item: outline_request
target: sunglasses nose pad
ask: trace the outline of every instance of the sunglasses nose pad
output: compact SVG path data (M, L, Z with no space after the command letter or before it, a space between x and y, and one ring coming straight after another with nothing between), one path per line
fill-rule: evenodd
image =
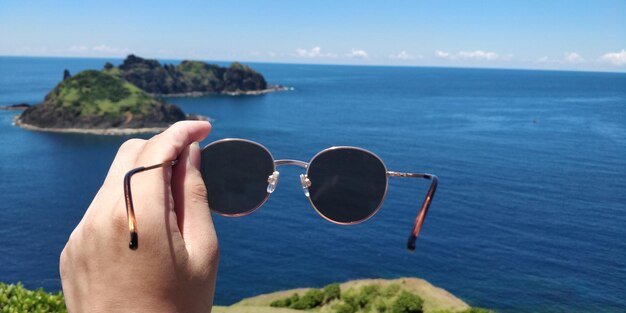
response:
M278 183L280 173L278 171L274 171L268 178L267 183L268 181L267 192L267 193L271 193L270 194L275 190Z
M300 175L300 180L303 191L306 197L310 197L308 187L312 186L311 185L311 182L304 173Z

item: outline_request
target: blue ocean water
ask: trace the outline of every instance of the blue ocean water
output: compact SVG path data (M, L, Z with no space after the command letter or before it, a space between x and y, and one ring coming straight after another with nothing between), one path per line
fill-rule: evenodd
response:
M270 149L275 157L308 160L317 152L332 145L360 146L379 154L390 170L436 173L441 181L414 254L405 250L407 236L429 182L398 178L390 180L389 192L381 211L366 223L343 228L325 221L311 208L299 187L300 168L282 168L280 186L263 207L245 218L214 217L220 243L221 255L215 302L228 305L241 298L282 289L325 284L359 278L417 276L446 289L471 304L507 312L532 311L557 312L624 312L626 306L626 74L505 70L253 64L271 83L293 86L295 90L258 96L214 96L167 99L187 111L212 117L213 132L205 143L225 137L239 137L258 141ZM118 146L129 137L117 137L31 132L11 125L15 111L0 111L0 282L24 282L25 286L59 290L58 255L99 187ZM122 60L0 57L0 105L22 102L37 103L61 78L64 67L73 73L90 68L99 69L107 60L117 64Z

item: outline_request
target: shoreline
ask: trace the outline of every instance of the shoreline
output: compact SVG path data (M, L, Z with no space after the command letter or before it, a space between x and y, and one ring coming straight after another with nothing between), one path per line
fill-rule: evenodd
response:
M210 95L217 95L240 96L244 96L261 95L270 93L274 92L294 90L294 87L289 87L278 85L274 85L262 90L244 91L239 90L230 92L226 91L222 92L198 92L198 91L182 93L164 94L157 94L151 93L152 96L161 97L198 97Z
M25 123L20 120L19 115L18 115L13 118L13 124L26 130L46 132L63 133L88 134L95 135L123 135L146 134L154 134L162 132L169 127L169 125L164 127L132 128L107 128L97 129L93 128L89 129L85 128L52 128L40 127Z

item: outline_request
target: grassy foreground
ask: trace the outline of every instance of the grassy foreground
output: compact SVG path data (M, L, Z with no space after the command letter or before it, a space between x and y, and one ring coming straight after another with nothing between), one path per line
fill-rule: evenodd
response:
M416 313L421 312L454 313L458 312L469 313L487 313L492 311L478 308L472 308L467 304L445 290L434 286L426 281L418 278L402 278L394 280L374 279L355 280L339 284L331 284L322 289L310 288L305 288L274 292L245 299L229 307L217 306L213 308L213 313L295 313L303 311L325 313L352 313L365 312Z
M31 312L35 313L60 312L67 312L63 296L61 292L51 294L40 289L33 291L26 289L20 284L9 284L0 283L0 312L5 313L14 313Z
M333 313L357 313L361 312L392 313L418 313L422 312L431 313L488 313L492 311L478 308L472 308L464 302L443 289L434 286L424 280L413 278L401 278L393 280L373 279L351 281L340 284L331 284L322 289L312 288L303 288L276 292L248 298L228 307L222 306L214 306L212 313L288 313L306 312ZM50 294L40 289L33 291L24 288L21 284L11 285L0 283L0 312L32 312L36 313L53 312L67 312L63 297L61 292Z

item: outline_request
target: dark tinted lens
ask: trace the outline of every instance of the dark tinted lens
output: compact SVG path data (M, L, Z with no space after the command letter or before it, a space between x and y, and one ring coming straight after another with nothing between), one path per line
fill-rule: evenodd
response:
M308 170L307 175L311 183L309 190L311 200L319 212L331 220L342 223L358 222L368 218L377 210L386 192L387 180L386 170L382 162L372 154L355 148L338 148L321 153L312 160Z
M258 144L239 140L228 140L211 144L202 150L201 173L207 189L208 201L210 209L226 215L234 215L246 213L258 207L267 197L268 178L274 171L273 159L267 150Z

